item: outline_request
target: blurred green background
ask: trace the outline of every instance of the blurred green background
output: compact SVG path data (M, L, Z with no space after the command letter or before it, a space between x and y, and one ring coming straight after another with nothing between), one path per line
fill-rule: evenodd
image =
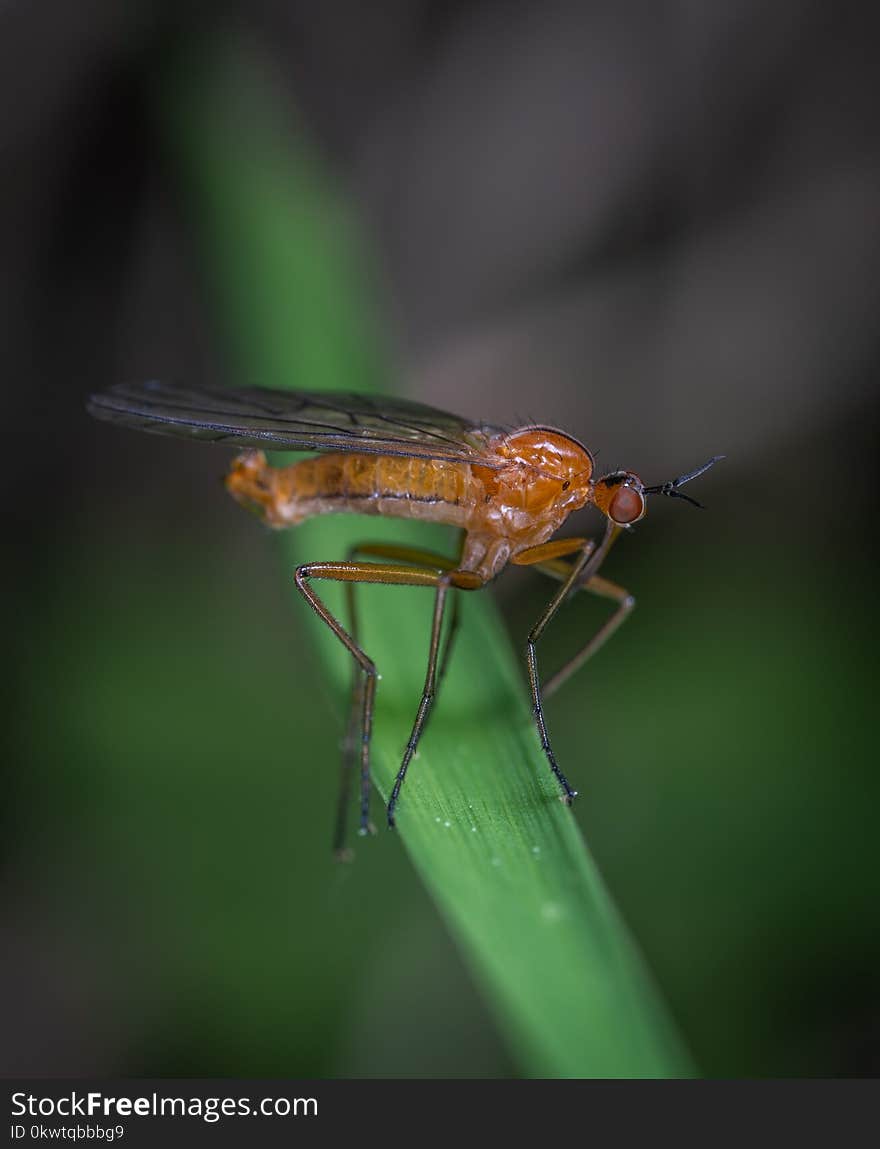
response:
M433 182L420 209L404 172L384 225L370 210L370 182L344 181L340 148L317 146L327 122L302 94L292 100L266 42L172 34L164 22L132 74L107 88L162 165L119 166L107 199L89 198L72 177L68 199L19 240L32 269L9 295L13 335L6 378L36 380L9 388L12 557L5 564L8 654L16 683L3 724L10 741L4 790L4 1072L208 1076L496 1076L520 1073L447 931L393 834L359 844L354 866L335 866L329 850L345 701L320 680L312 639L279 545L223 494L224 453L91 425L80 408L85 393L128 375L197 373L234 382L299 357L304 386L360 387L394 368L396 390L494 421L555 421L602 450L600 465L633 467L654 483L725 450L729 458L700 484L708 512L659 505L609 559L608 574L637 594L635 617L549 707L557 752L582 792L574 814L702 1072L711 1075L866 1075L878 1069L878 778L871 726L877 619L869 509L874 502L877 336L862 298L878 269L867 224L858 254L835 243L842 205L815 176L751 189L685 229L646 234L630 217L603 232L625 242L579 253L550 281L539 263L525 294L513 266L535 240L476 211L454 213ZM467 224L497 258L497 319L443 287L439 233L397 264L386 238L416 236L419 209L463 247ZM289 230L216 237L243 188L257 204L277 186L255 186L266 144L288 179ZM514 571L496 589L517 646L547 599L547 585ZM561 660L604 608L585 601L546 640L545 666ZM783 188L796 220L803 189L812 207L801 232L768 254L784 223L755 211ZM717 289L717 327L696 309L690 326L676 308L689 268L697 295ZM604 340L581 371L562 320L578 298L574 328ZM237 253L257 236L261 281L236 280ZM119 203L151 187L153 208L131 232ZM457 25L477 64L456 76L461 90L479 73L485 42ZM448 139L438 132L435 174L465 130L450 111ZM656 352L669 340L693 349L686 372ZM834 188L858 186L858 168L828 161ZM521 378L508 370L518 339L528 337ZM118 291L125 299L109 333L101 317ZM47 147L31 124L20 157ZM248 122L249 109L273 106L278 120ZM821 251L811 263L798 243L819 234ZM421 294L406 308L419 262L426 264ZM119 27L101 48L118 62ZM654 348L652 373L631 346ZM804 356L817 342L824 354L805 372ZM278 280L272 269L295 265L295 279ZM636 260L635 287L617 282ZM735 138L731 166L749 147ZM85 260L93 235L103 256ZM334 88L341 109L355 97Z

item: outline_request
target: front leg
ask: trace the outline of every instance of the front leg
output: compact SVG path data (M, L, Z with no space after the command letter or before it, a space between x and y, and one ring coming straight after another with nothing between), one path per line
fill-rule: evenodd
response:
M559 766L551 745L543 709L542 692L537 660L537 642L571 592L589 584L621 531L610 519L604 538L598 548L589 540L562 540L533 548L520 554L515 561L520 565L533 565L549 567L561 567L565 572L562 584L528 635L526 656L533 711L542 747L551 769L563 792L562 799L569 806L577 795ZM572 552L576 547L578 555L571 564L565 564L556 556Z

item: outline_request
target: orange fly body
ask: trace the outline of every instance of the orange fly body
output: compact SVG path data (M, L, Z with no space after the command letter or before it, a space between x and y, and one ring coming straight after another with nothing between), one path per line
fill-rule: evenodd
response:
M315 515L344 512L438 522L460 529L461 546L455 559L417 548L377 543L357 543L344 561L307 563L296 568L295 582L303 597L349 651L359 669L353 699L347 754L360 745L360 833L369 831L370 743L377 676L376 666L359 644L353 609L353 587L360 583L433 587L435 602L424 692L387 807L387 822L393 827L398 797L448 659L457 620L455 590L476 590L491 582L508 563L534 567L562 584L527 637L527 666L533 711L543 750L567 804L577 796L555 760L541 702L605 643L631 611L636 601L626 590L599 576L600 566L618 536L646 515L646 495L659 494L701 505L680 491L682 485L706 471L721 455L667 483L646 487L636 473L620 470L596 477L593 457L585 446L560 430L533 425L513 431L473 422L408 400L353 394L237 389L184 388L158 382L120 385L89 399L93 416L145 431L250 448L235 458L225 481L230 494L274 528L292 527ZM544 630L570 594L582 588L611 601L617 609L580 651L542 685L535 650ZM591 504L605 516L606 528L600 543L583 538L552 538L572 512ZM323 579L348 584L352 617L347 628L329 611L312 584ZM270 466L262 448L321 453L286 467ZM345 762L334 846L342 854L350 761ZM452 622L442 643L445 611L451 597Z

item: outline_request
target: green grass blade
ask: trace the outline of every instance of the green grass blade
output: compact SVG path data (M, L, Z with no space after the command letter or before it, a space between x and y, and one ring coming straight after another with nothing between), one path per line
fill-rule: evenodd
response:
M691 1064L588 853L571 813L562 806L533 729L521 667L493 607L491 592L464 596L462 629L448 677L399 806L399 836L483 986L523 1072L539 1076L682 1076L692 1072ZM163 114L169 140L186 181L220 313L232 334L235 358L245 379L277 387L383 389L379 329L368 313L352 220L300 139L285 137L260 70L240 54L201 50L198 59L188 57L164 78ZM424 589L368 588L363 591L364 644L381 672L373 751L376 787L386 797L413 719L424 675L433 595ZM282 537L287 571L297 561L339 558L355 538L409 539L448 548L445 532L417 526L340 518L311 522ZM340 730L327 732L327 758L335 759L351 677L350 657L314 617L314 649L303 652L304 680L319 658L340 696ZM587 790L591 765L588 756L565 764L571 778ZM331 586L325 594L331 608L342 604Z

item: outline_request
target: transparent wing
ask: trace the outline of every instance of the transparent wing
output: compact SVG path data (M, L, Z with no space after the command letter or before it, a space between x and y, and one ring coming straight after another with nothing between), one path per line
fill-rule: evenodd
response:
M238 389L189 388L156 381L122 384L90 397L87 410L95 417L148 432L238 446L293 450L350 452L408 456L479 463L490 468L500 466L486 450L487 440L501 429L472 422L415 402L391 397L329 392L279 391L254 387Z

